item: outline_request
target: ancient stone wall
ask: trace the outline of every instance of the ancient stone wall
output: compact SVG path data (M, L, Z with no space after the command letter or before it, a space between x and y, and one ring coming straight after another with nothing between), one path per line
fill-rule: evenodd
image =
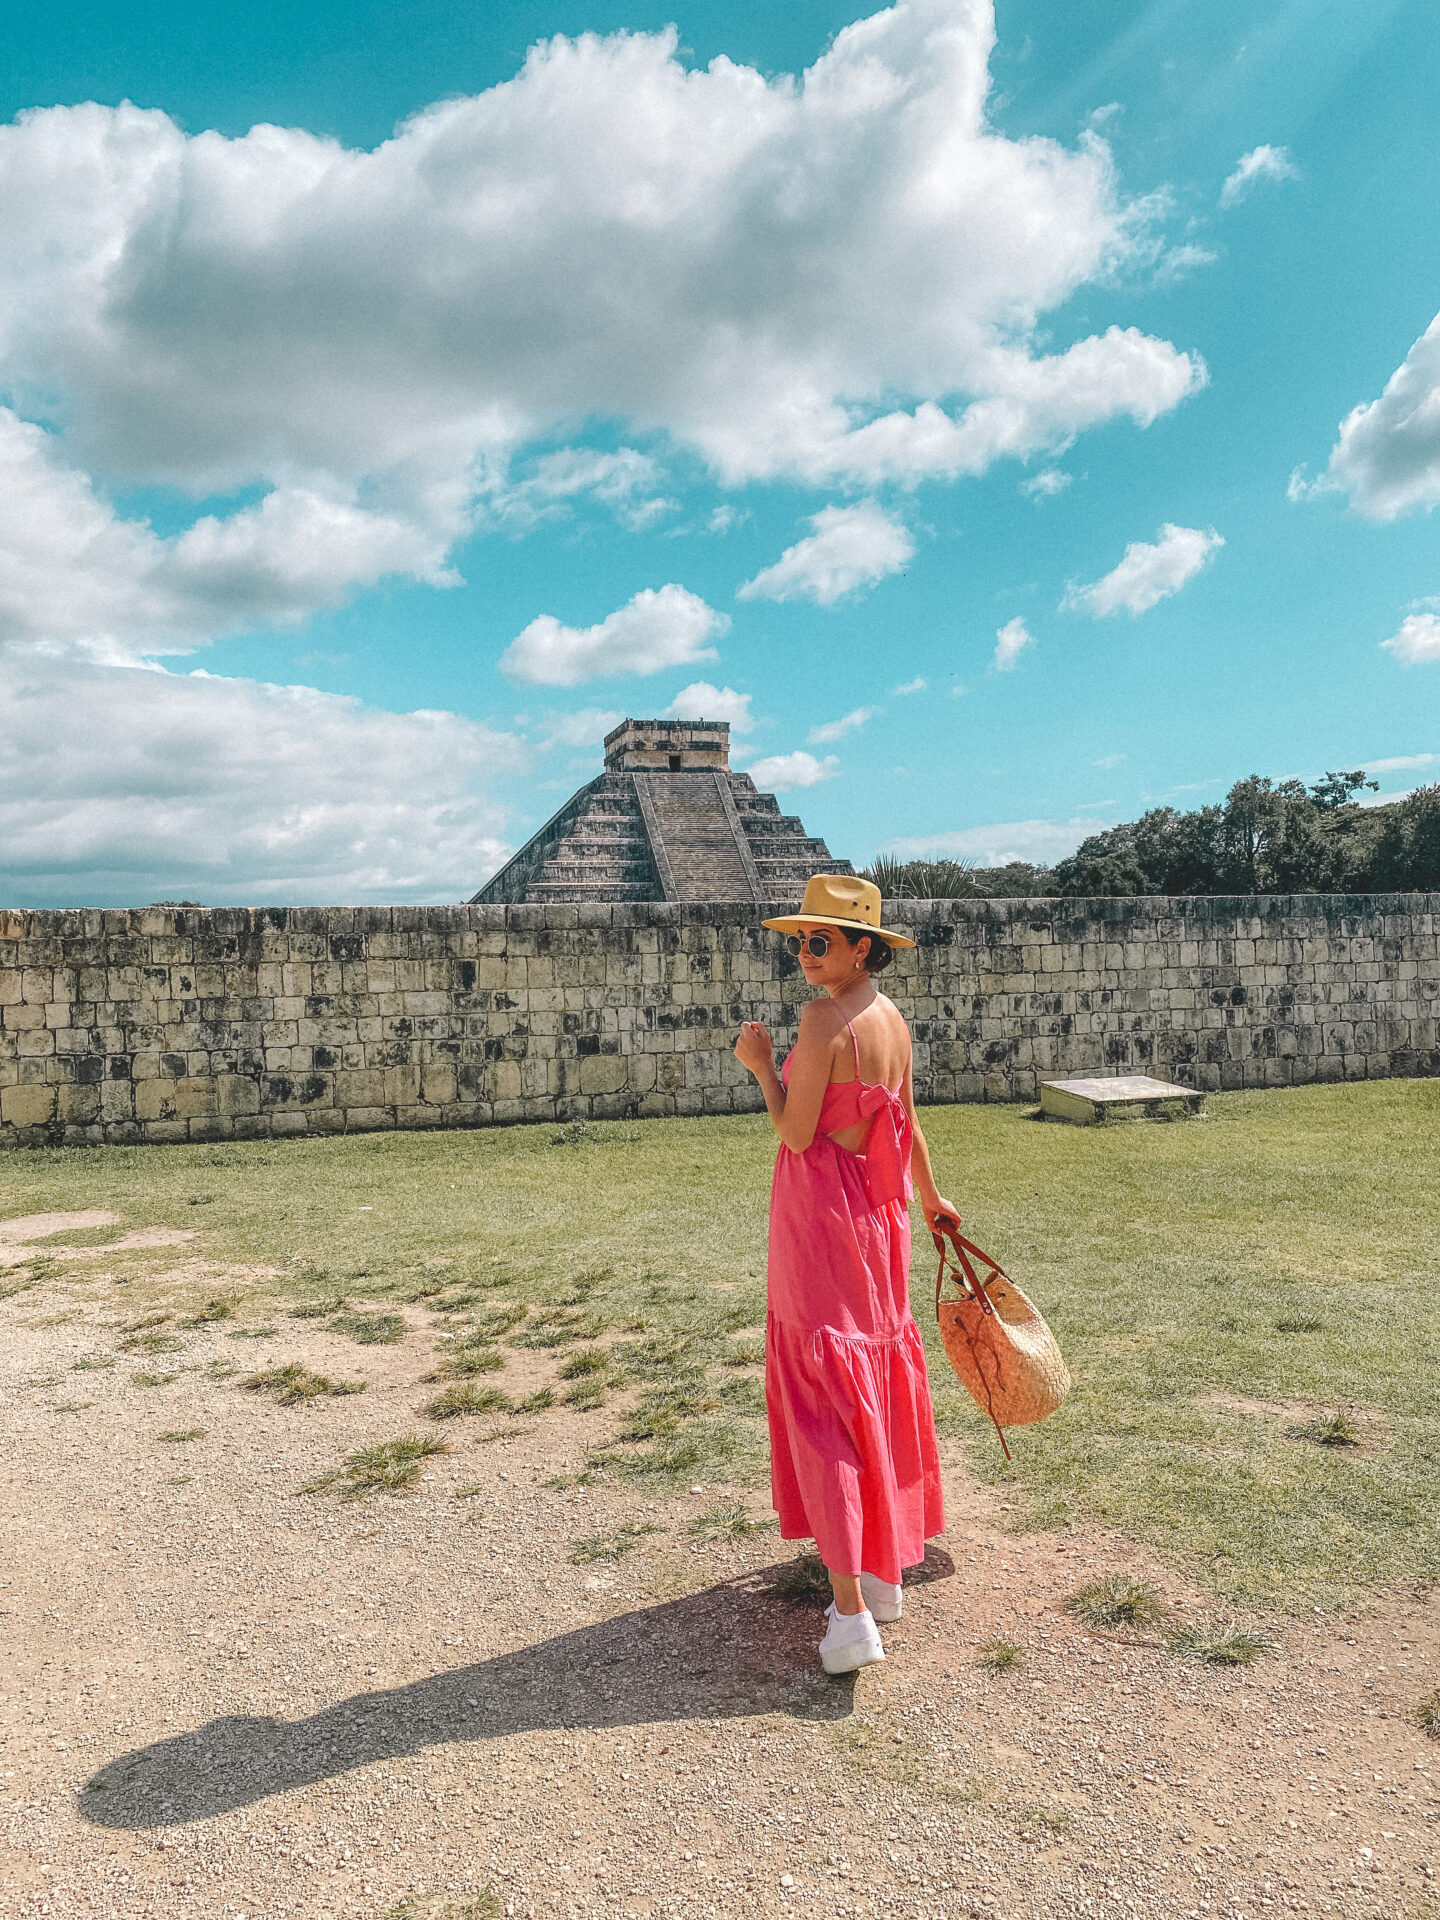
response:
M807 990L796 968L750 906L626 904L417 908L0 912L0 1146L155 1141L753 1110L759 1097L729 1052L740 1020L760 1018L788 1045ZM1440 1072L1440 895L901 903L888 910L921 941L887 972L885 986L914 1024L917 1092L923 1101L1032 1100L1039 1074L1147 1070L1210 1090Z

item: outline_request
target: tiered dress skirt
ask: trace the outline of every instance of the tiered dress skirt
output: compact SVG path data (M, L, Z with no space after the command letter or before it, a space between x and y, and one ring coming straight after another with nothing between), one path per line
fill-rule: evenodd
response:
M909 1303L910 1221L903 1193L875 1201L866 1154L849 1153L819 1131L805 1154L781 1146L774 1174L769 1239L766 1393L772 1456L772 1496L784 1539L813 1538L826 1568L845 1575L866 1571L892 1584L924 1557L926 1540L945 1528L934 1418L922 1343ZM836 1130L844 1123L830 1096L855 1092L854 1083L830 1087L820 1121ZM877 1116L874 1127L889 1133L889 1114Z

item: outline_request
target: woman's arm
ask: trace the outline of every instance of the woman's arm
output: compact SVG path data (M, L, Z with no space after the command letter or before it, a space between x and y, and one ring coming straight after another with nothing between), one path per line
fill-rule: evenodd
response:
M901 1096L912 1125L912 1173L927 1226L933 1231L937 1216L945 1215L959 1225L960 1219L959 1211L939 1194L933 1175L927 1143L916 1112L913 1090L912 1062L907 1061Z
M813 1141L831 1071L833 1054L841 1019L826 1000L816 1000L803 1007L793 1055L788 1092L775 1070L772 1039L762 1024L750 1022L743 1024L735 1048L736 1057L755 1077L765 1099L771 1122L784 1144L799 1154L805 1152Z

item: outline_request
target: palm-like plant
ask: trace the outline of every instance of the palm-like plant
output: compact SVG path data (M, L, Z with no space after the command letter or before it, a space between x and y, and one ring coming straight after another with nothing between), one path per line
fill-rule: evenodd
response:
M947 899L976 897L978 891L972 878L974 863L964 859L944 858L932 861L918 860L903 862L890 856L879 855L861 875L878 887L883 896L892 899Z

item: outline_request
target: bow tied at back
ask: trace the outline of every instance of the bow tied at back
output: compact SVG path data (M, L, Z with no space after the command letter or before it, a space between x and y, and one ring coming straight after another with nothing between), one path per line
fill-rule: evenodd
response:
M913 1192L910 1170L913 1131L909 1115L901 1098L882 1085L861 1085L858 1104L861 1116L873 1119L863 1151L866 1167L866 1186L872 1205L880 1206L894 1199L910 1200Z

